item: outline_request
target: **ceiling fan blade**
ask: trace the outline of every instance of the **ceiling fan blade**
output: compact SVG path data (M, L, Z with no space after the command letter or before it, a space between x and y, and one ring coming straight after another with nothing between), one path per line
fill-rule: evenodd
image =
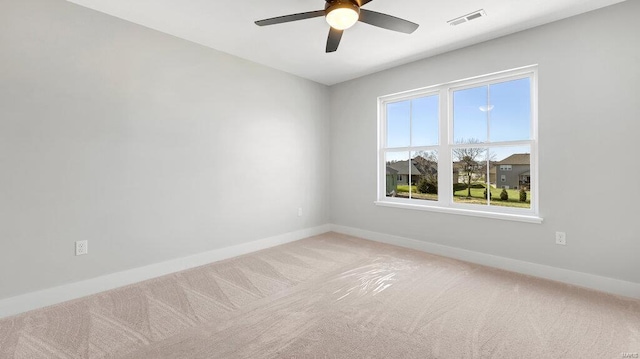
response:
M262 26L271 25L302 20L316 17L325 16L325 10L319 10L315 11L294 14L276 17L257 21L255 21L255 25Z
M341 38L343 34L343 30L337 30L333 28L330 28L330 30L327 41L326 49L326 53L335 52L340 44Z
M409 34L414 32L419 26L419 25L409 21L389 15L368 10L364 9L360 9L360 14L359 21L375 26L390 30L395 31L401 32Z

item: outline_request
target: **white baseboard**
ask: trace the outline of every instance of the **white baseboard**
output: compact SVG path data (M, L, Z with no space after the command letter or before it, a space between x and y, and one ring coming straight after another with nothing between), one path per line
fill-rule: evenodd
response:
M403 237L338 225L331 225L331 230L335 232L393 245L409 248L447 257L515 272L588 288L633 298L640 298L640 283L636 283L580 272L544 265L457 248Z
M309 228L237 245L218 249L203 253L115 273L77 282L25 294L0 300L0 318L6 317L67 301L150 279L222 260L310 237L330 231L330 225L323 225L317 227Z

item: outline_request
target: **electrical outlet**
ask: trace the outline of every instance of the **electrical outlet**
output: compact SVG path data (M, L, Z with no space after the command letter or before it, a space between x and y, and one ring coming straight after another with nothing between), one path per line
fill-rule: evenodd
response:
M303 208L298 208L298 216L301 217L303 216Z
M555 236L556 240L556 244L561 245L566 245L566 233L564 232L556 232Z
M82 240L84 241L76 241L75 244L75 250L76 256L89 254L88 253L88 241L86 240Z

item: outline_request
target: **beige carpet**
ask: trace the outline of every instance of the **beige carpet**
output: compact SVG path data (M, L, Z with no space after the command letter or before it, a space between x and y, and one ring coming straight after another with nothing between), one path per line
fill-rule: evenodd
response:
M416 358L622 358L624 353L640 353L640 301L605 294L337 234L329 233L323 235L24 314L0 321L0 358Z

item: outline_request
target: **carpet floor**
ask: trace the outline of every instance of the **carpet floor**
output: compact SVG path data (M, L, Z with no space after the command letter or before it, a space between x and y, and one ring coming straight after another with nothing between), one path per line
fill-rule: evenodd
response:
M640 301L611 295L334 233L322 235L219 262L0 320L0 358L308 358L620 358L640 352Z

